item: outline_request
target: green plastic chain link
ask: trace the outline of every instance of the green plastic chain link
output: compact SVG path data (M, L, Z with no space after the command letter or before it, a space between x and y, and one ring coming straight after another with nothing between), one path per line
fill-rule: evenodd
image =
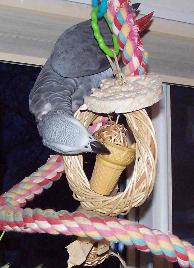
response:
M106 45L104 40L100 32L100 30L98 24L98 20L97 16L98 12L98 7L96 7L92 9L91 16L91 24L94 34L95 37L101 50L107 55L110 57L114 58L114 56L113 49L111 49ZM117 40L117 38L113 33L112 37L114 49L115 54L117 55L119 52L119 46ZM106 20L106 17L105 18Z

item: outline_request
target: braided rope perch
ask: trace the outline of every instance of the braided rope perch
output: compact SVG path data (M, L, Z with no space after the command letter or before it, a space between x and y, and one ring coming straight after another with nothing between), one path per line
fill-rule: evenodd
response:
M22 209L26 202L33 199L35 195L39 194L45 189L51 187L52 183L60 178L64 168L63 156L51 156L47 163L38 169L38 171L26 178L18 184L14 186L11 190L0 197L0 229L6 231L11 231L31 233L47 233L52 234L75 235L81 237L87 237L96 240L106 239L107 241L114 242L121 242L128 246L132 246L141 251L154 253L152 254L163 257L172 262L178 262L181 267L194 267L194 247L189 243L181 240L174 235L167 235L159 231L150 229L142 225L132 223L126 220L108 217L104 218L96 217L90 217L83 213L79 212L70 213L66 211L62 211L56 212L50 209L45 210L37 209L32 210L28 208Z

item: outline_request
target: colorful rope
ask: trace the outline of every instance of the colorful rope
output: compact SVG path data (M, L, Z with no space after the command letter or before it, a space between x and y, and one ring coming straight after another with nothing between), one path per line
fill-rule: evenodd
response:
M159 231L150 229L140 224L135 224L123 219L111 218L110 217L104 218L91 217L86 214L79 212L70 213L66 211L62 211L56 212L50 209L42 210L38 208L33 210L29 208L24 209L20 208L29 200L33 199L36 194L40 194L43 190L49 188L54 180L58 180L63 170L64 163L62 156L52 156L45 165L42 166L39 170L28 177L15 186L8 192L4 194L0 197L0 230L33 233L47 233L52 234L75 235L81 237L87 237L96 240L106 239L107 241L114 242L121 242L127 246L132 246L141 251L146 252L150 252L155 255L163 257L172 262L178 262L181 267L194 267L194 247L189 243L181 240L177 237L173 235L167 235Z
M92 5L94 8L98 7L98 13L97 15L99 19L102 18L107 11L107 0L102 0L98 6L98 0L92 0Z
M181 240L177 237L173 235L168 235L156 230L151 230L142 225L130 223L129 221L115 218L101 218L91 217L79 212L75 212L71 214L66 211L55 212L54 210L28 209L20 210L6 207L2 207L0 211L0 230L33 233L42 233L70 235L75 235L79 237L90 238L94 240L100 240L105 239L110 242L120 242L128 246L132 246L141 251L146 252L150 252L158 256L165 258L170 262L178 262L181 267L194 267L194 247L189 243Z
M100 18L104 16L113 32L113 42L116 55L118 51L118 44L120 49L122 52L122 60L125 66L123 69L124 74L129 75L142 75L147 73L148 69L148 53L144 50L141 38L140 37L140 33L147 28L153 15L153 12L147 15L138 20L135 20L136 16L135 9L138 8L139 4L132 5L128 0L116 0L108 1L108 10L106 0L102 0L99 6L97 0L93 0L93 9L91 13L92 26L95 37L101 49L104 53L110 57L114 57L114 53L106 45L102 36L101 36L97 21L99 17ZM114 39L116 35L117 39Z
M122 58L123 62L126 66L124 67L123 72L128 75L142 75L147 73L148 63L148 53L144 51L141 39L139 33L141 30L138 24L135 20L136 15L133 10L132 6L128 0L114 0L108 2L107 19L108 17L109 22L112 26L113 33L118 37L118 42L120 49L122 52ZM153 14L151 12L144 22L144 26L149 22Z
M48 160L46 164L41 167L37 171L33 173L28 177L27 177L13 187L7 192L0 197L0 206L9 205L7 206L16 207L21 207L25 205L27 201L29 201L33 199L35 194L36 195L41 194L44 189L47 189L51 187L54 181L60 179L61 175L64 170L64 164L62 156L51 156Z

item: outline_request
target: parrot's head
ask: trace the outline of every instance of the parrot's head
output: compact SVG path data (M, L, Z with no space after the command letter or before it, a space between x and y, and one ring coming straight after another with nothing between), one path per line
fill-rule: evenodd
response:
M72 116L70 116L63 112L59 111L51 111L41 118L38 124L38 129L44 145L57 152L66 155L70 155L79 154L84 152L88 152L104 154L110 154L109 150L102 144L95 139L79 121Z

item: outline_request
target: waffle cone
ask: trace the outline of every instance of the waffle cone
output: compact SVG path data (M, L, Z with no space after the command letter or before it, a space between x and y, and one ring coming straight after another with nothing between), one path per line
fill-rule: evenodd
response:
M99 155L96 157L96 161L93 172L92 177L90 181L90 185L91 189L97 193L104 195L109 195L114 189L117 183L122 172L126 167L128 165L134 160L135 156L135 144L134 144L129 147L125 147L108 142L104 142L104 145L109 149L110 153L109 155Z

